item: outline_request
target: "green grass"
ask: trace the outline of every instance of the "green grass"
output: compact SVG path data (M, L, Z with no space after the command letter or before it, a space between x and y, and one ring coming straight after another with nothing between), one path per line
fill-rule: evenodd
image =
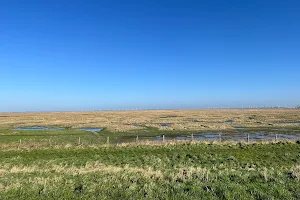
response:
M20 141L22 146L31 146L33 145L40 146L59 145L74 144L78 143L79 136L82 144L84 142L87 144L101 144L101 142L96 139L97 135L89 132L73 129L66 129L64 130L42 130L38 131L24 130L20 131L10 130L0 130L0 145L15 145L13 146L19 145Z
M300 199L300 141L244 143L224 142L199 142L191 141L156 143L135 143L136 135L148 137L160 135L170 136L191 134L191 131L175 131L161 130L151 127L144 127L148 132L141 130L126 132L111 132L106 129L98 133L93 133L70 128L64 130L30 131L0 130L0 199L155 199ZM262 129L251 128L240 131L270 131L268 128ZM284 133L299 130L295 128L280 131ZM125 145L114 145L119 142L135 142ZM108 136L110 140L110 145L106 144Z
M0 199L294 199L300 199L300 145L296 142L283 142L263 144L257 143L250 144L238 143L234 144L226 143L200 143L187 142L157 145L142 145L87 147L53 148L29 150L0 150Z
M127 132L110 132L105 128L101 131L97 133L93 133L76 129L67 128L63 130L11 130L8 129L4 130L0 130L0 145L6 145L19 146L20 141L21 139L21 147L35 146L44 147L48 147L52 145L77 145L80 139L80 144L85 145L101 145L107 143L107 137L109 137L109 143L114 144L114 143L135 142L138 135L140 138L147 137L160 136L164 135L168 136L183 135L189 135L193 132L189 131L170 131L166 130L162 131L152 127L146 127L142 130L133 131ZM144 130L149 131L144 133Z

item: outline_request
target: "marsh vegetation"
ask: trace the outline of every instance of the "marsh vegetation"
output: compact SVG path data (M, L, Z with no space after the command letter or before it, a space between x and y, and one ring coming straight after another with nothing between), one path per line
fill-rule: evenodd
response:
M39 126L69 128L97 128L101 127L113 132L126 132L136 130L141 130L145 127L154 127L160 130L193 131L208 131L215 130L219 131L228 130L234 130L234 127L260 128L289 127L299 126L300 118L300 109L252 109L232 110L228 110L172 110L138 111L114 111L92 112L71 112L49 113L4 113L0 114L0 129L7 129L23 127L30 127ZM162 126L162 124L168 124L168 126Z
M264 110L260 112L256 110L228 111L217 111L210 117L210 111L164 111L77 113L26 113L0 114L0 199L186 199L300 199L300 126L296 123L289 123L300 121L298 112L294 110ZM190 129L187 124L197 124ZM183 124L187 129L182 128Z

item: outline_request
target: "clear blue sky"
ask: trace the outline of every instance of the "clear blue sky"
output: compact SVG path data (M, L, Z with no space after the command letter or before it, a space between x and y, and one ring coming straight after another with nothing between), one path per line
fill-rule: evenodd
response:
M129 0L109 1L93 0L53 0L49 1L39 0L1 0L0 5L0 111L37 111L70 110L145 108L198 108L222 106L231 107L272 105L293 106L300 105L300 0L213 0L197 1Z

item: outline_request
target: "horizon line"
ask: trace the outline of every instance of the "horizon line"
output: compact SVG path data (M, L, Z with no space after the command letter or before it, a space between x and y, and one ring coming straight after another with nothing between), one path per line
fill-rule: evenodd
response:
M158 111L187 110L233 110L240 109L238 110L255 109L300 109L300 106L260 106L256 107L254 106L250 106L248 107L219 107L199 108L157 108L141 109L135 108L137 109L97 109L69 110L58 110L46 111L48 110L40 111L33 111L35 110L29 111L0 111L0 113L42 113L61 112L96 112L115 111Z

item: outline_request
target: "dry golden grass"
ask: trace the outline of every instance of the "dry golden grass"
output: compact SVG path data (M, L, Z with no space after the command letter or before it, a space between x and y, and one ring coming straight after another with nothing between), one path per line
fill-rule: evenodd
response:
M84 166L78 167L70 165L49 165L45 166L35 165L26 166L22 165L13 165L15 166L8 165L4 165L0 166L0 177L1 177L13 174L19 174L24 176L26 174L37 174L35 173L52 174L54 173L58 175L51 178L49 177L44 177L34 176L27 181L31 184L38 185L45 185L51 183L58 183L66 179L62 176L69 175L75 176L88 174L92 173L113 174L119 173L126 174L139 174L146 178L154 178L159 179L163 177L163 173L159 170L155 170L150 167L141 168L137 167L131 167L127 165L120 167L112 165L107 165L97 162L89 162ZM9 185L4 186L0 184L0 191L2 191L19 188L23 186L23 184L16 181L8 184Z
M299 180L300 180L300 165L297 165L293 167L292 170L291 177L296 179Z
M172 110L138 111L113 111L91 112L60 112L38 113L0 113L0 128L11 128L29 126L46 126L69 127L75 128L82 127L106 127L108 130L116 132L121 132L140 129L144 126L156 127L160 129L173 130L220 130L231 129L235 126L258 127L278 127L293 126L293 124L281 124L281 122L300 122L300 109L231 109L229 110ZM162 122L170 124L169 127L161 127ZM233 120L233 123L225 123L226 120ZM137 124L137 126L132 126L133 122Z
M0 167L3 169L0 169L1 175L6 174L29 173L62 173L66 174L75 175L93 173L99 172L114 173L124 172L135 173L140 173L144 175L146 177L161 177L163 173L159 170L154 170L150 167L143 168L135 167L131 167L127 165L123 166L124 167L119 167L111 165L107 165L97 162L88 162L85 166L79 167L72 166L66 165L52 165L44 166L46 167L36 165L26 166L22 165L16 166L4 165Z
M143 141L127 143L113 144L90 145L77 145L71 144L51 145L51 146L43 144L38 143L26 144L22 144L20 147L16 144L0 144L0 151L9 151L13 150L24 151L48 149L86 149L97 149L113 147L116 148L131 147L150 146L154 147L155 146L174 146L187 144L190 145L212 145L210 144L223 146L230 145L244 145L263 144L267 145L268 144L276 144L280 143L291 144L299 143L299 140L295 139L293 140L278 141L272 140L260 140L248 142L242 141L232 141L230 140L221 142L216 140L215 141L201 140L203 141L191 140L168 140L164 142L160 142L147 140ZM1 170L0 173L1 175Z

